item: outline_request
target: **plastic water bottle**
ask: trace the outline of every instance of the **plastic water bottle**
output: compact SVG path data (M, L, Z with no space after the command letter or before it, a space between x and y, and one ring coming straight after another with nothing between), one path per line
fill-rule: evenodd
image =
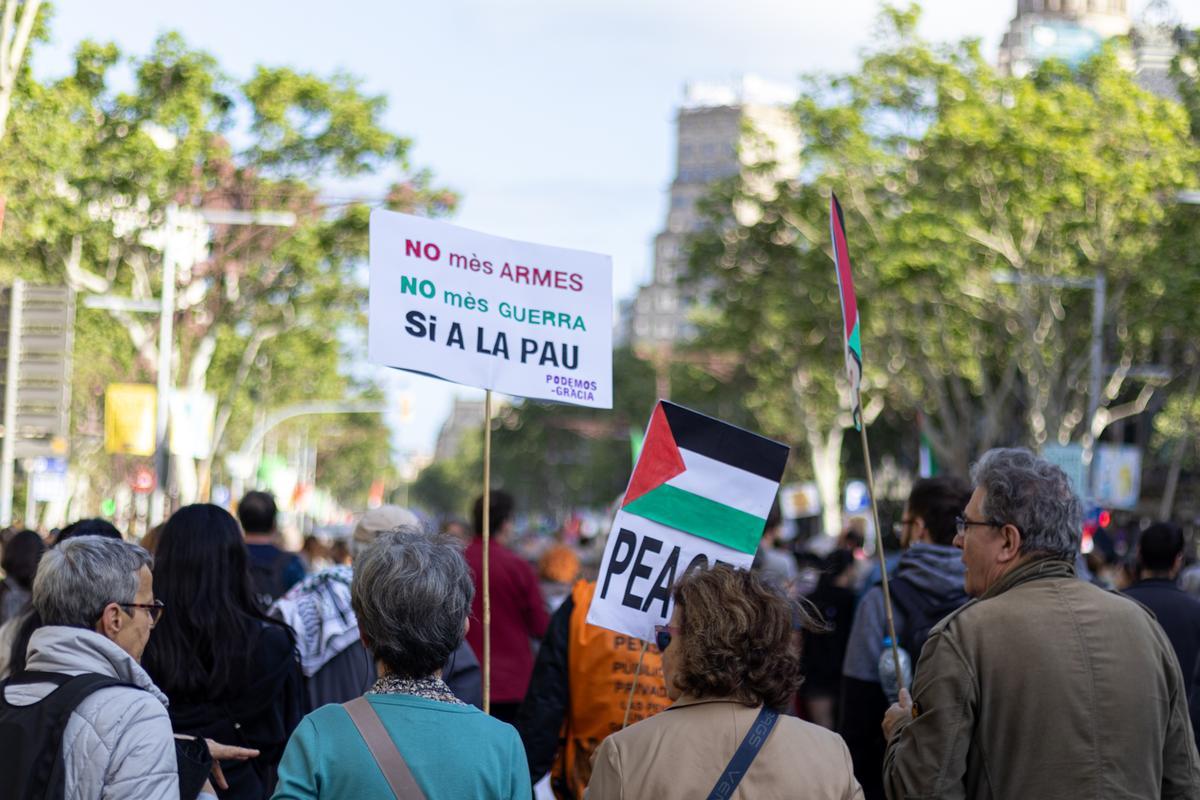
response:
M898 685L896 677L895 662L892 649L892 641L890 637L885 637L883 641L883 647L878 664L878 673L882 687L891 704L898 702ZM901 671L901 685L911 691L912 671L911 660L907 652L901 647L897 647Z

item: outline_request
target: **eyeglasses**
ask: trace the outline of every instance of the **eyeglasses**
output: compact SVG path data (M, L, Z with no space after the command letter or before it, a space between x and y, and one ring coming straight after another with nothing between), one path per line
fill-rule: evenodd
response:
M155 626L161 617L165 610L165 604L159 600L155 600L153 604L117 603L118 606L127 609L142 609L146 610L150 617L151 627Z
M900 521L893 523L892 529L894 534L897 536L902 536L905 531L914 523L915 519L911 518L906 519L902 518Z
M665 651L670 644L673 636L679 636L680 630L671 626L655 625L655 642L660 652Z
M972 526L993 527L1002 527L1003 523L991 521L978 521L970 520L962 516L957 516L955 520L957 533L960 535L965 536L968 528Z

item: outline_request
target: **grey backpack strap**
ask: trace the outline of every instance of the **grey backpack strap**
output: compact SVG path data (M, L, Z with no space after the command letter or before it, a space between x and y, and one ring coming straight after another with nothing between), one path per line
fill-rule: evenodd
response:
M343 705L384 775L395 797L399 800L426 800L426 797L415 780L406 762L384 727L378 715L365 697L359 697Z

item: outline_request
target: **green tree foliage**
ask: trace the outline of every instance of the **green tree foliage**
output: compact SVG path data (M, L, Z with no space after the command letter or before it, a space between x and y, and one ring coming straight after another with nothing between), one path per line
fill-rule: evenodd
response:
M1153 308L1181 281L1183 264L1155 262L1177 189L1197 182L1197 155L1182 107L1141 90L1110 49L1073 72L1051 61L1027 79L1001 76L983 59L977 42L935 47L917 37L918 7L884 8L878 42L854 74L810 78L795 109L802 140L801 177L766 187L753 169L715 193L709 207L714 226L696 241L692 260L697 280L710 289L705 337L743 355L753 383L746 396L767 429L817 453L822 434L847 424L839 391L842 346L836 280L829 250L828 197L835 190L843 203L859 298L865 366L864 395L907 418L923 410L940 463L961 471L981 450L1000 443L1089 442L1114 420L1143 409L1153 389L1129 377L1135 363L1161 363L1165 335ZM1089 278L1100 272L1109 280L1104 333L1108 365L1103 400L1094 420L1086 420L1091 292L1031 285L1030 278ZM997 284L996 273L1015 274L1015 284Z
M80 290L151 299L162 291L163 225L170 207L180 208L185 224L190 209L277 210L295 214L295 226L213 225L207 255L181 260L175 316L175 385L214 392L219 397L216 457L200 464L177 464L182 498L191 499L224 470L221 455L240 446L258 411L304 400L369 397L379 390L350 376L344 367L361 348L366 293L361 267L366 258L369 205L434 216L452 210L457 198L407 161L411 142L382 125L386 103L345 74L324 77L287 68L261 67L241 83L225 74L211 56L190 47L178 34L164 34L145 56L123 56L114 45L84 42L77 48L74 74L48 82L22 81L16 90L6 146L0 152L0 182L8 191L8 219L0 247L0 262L9 273L40 281L69 284ZM102 416L97 404L105 383L117 380L153 380L157 353L156 317L80 309L74 419L94 421ZM321 430L344 436L337 464L326 471L359 503L372 477L388 465L386 429L378 415L359 419L322 419ZM330 201L320 195L325 183L370 177L392 183L382 199ZM97 441L84 439L75 450L93 475L109 467ZM115 87L114 71L127 65L134 82L125 92ZM349 476L357 472L363 484L355 487Z

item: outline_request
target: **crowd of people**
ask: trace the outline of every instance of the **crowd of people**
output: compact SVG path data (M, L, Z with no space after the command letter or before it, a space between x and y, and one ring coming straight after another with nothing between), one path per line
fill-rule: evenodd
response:
M749 571L723 565L684 573L671 589L671 617L648 643L586 623L595 584L587 555L561 540L532 552L516 546L516 508L501 490L475 500L471 523L450 520L438 533L410 510L386 505L364 512L338 550L310 539L298 554L282 546L276 502L265 492L249 492L232 513L211 503L185 506L136 544L103 519L82 520L46 538L33 531L5 532L0 592L0 796L87 798L529 798L549 792L560 798L1047 798L1200 798L1200 600L1180 586L1189 548L1181 528L1163 522L1140 530L1127 583L1119 594L1081 565L1082 508L1062 470L1019 448L984 453L968 480L944 476L916 481L895 527L899 545L886 579L852 531L822 555L795 550L777 511L767 520L762 547ZM490 643L484 647L482 573L484 503L489 519Z

